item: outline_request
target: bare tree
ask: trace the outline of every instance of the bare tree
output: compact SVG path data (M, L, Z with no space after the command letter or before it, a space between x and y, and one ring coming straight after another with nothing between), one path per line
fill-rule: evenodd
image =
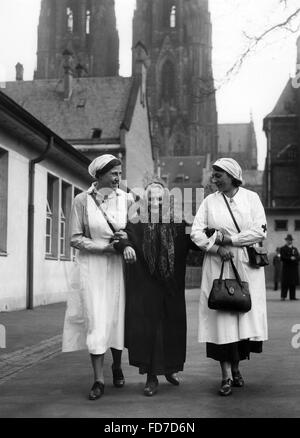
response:
M238 74L245 61L246 61L267 38L280 31L284 31L294 33L300 32L300 7L295 7L291 9L291 0L278 0L278 7L284 6L288 13L283 19L268 27L266 27L259 33L254 35L250 35L245 32L243 32L246 42L244 50L243 50L225 73L223 77L218 81L219 85L215 86L211 80L203 80L199 92L192 97L197 100L205 100L209 95L214 93L231 80L233 76Z

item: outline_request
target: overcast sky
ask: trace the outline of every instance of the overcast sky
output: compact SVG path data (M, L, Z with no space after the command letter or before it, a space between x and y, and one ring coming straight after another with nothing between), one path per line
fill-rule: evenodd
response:
M252 111L257 136L259 153L259 168L264 168L266 145L265 137L262 131L262 120L273 108L290 75L294 75L296 66L296 41L299 32L278 32L266 40L244 64L238 74L222 85L217 94L217 109L220 123L248 122ZM245 46L246 38L244 33L255 35L274 23L283 19L293 7L299 6L299 0L289 0L290 9L286 9L283 5L278 9L279 0L210 0L213 28L213 66L216 85L222 84L226 72L234 62ZM40 0L0 0L0 81L15 80L15 64L20 61L25 67L25 80L31 80L36 63L37 29L40 4ZM135 0L116 0L116 9L118 26L120 38L120 74L126 76L131 74L131 22L134 8Z

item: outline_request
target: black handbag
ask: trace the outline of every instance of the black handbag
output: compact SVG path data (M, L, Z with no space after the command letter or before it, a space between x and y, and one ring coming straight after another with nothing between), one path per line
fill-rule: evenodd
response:
M214 280L212 288L209 296L208 303L208 308L215 310L231 311L245 313L249 311L252 305L248 282L242 281L236 268L232 260L230 260L236 279L227 279L223 280L224 260L222 264L220 276L219 278Z
M258 268L269 265L268 255L267 251L264 247L260 246L246 246L247 254L248 252L249 265L254 268ZM229 204L224 194L222 194L227 207L230 213L238 232L240 233L241 231L239 227L233 214Z
M267 251L264 247L260 247L248 246L246 248L247 250L249 261L250 266L257 268L269 265L269 263Z

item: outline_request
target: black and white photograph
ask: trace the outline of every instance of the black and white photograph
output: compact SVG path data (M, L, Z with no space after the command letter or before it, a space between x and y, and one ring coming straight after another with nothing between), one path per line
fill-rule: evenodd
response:
M294 419L300 417L300 294L299 275L300 247L300 0L67 0L0 0L0 419L99 419L99 432L129 434L170 432L175 433L200 432L203 419Z

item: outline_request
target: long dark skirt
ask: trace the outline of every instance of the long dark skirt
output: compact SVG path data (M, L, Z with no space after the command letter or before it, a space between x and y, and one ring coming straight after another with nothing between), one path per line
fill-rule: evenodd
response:
M241 361L246 359L250 360L250 353L262 353L263 345L263 341L258 341L243 340L234 343L224 344L219 345L212 343L206 343L206 349L207 357L208 357L220 362L236 362Z
M139 373L141 374L162 375L176 373L183 370L183 364L179 364L172 367L168 367L164 364L166 363L163 345L163 325L160 321L156 334L156 339L154 349L151 356L151 362L148 367L143 366L143 367L139 366Z

